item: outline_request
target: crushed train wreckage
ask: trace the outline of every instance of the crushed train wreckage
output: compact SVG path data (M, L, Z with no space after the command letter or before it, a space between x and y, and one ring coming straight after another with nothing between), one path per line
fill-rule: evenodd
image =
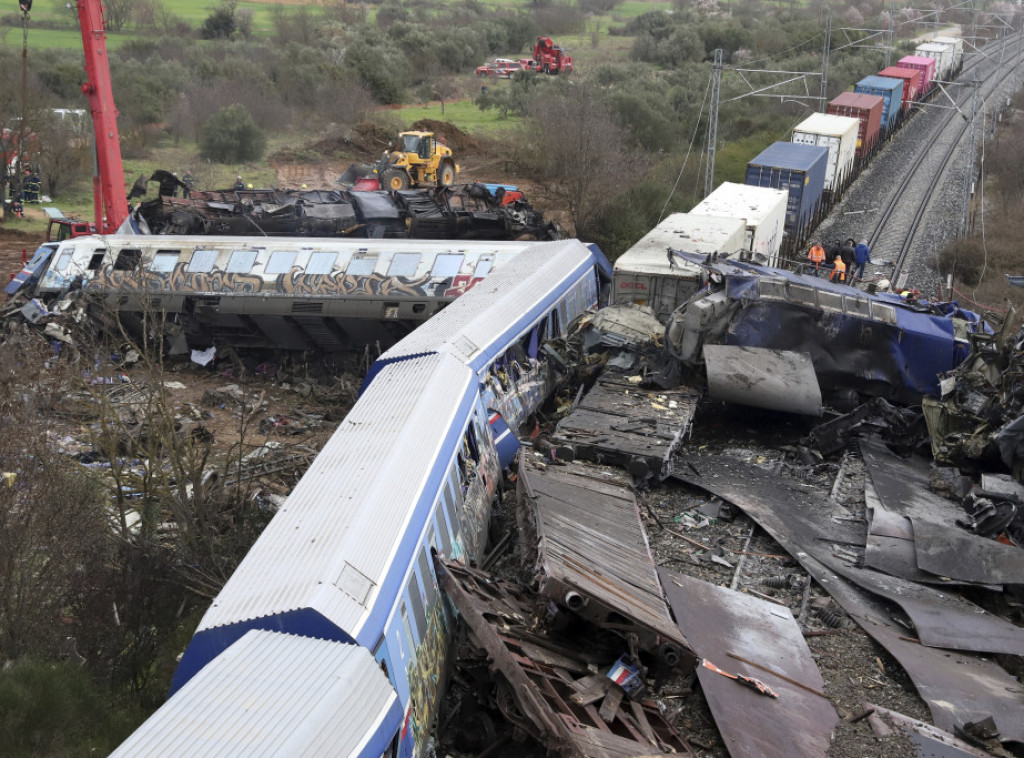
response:
M547 220L524 199L503 203L504 197L484 184L458 185L446 188L385 191L245 189L231 190L190 191L176 177L165 171L156 171L149 179L159 185L159 197L141 202L133 212L130 220L141 233L164 235L200 235L380 238L457 240L462 239L502 240L554 240L563 238L558 226ZM138 182L141 193L146 182Z

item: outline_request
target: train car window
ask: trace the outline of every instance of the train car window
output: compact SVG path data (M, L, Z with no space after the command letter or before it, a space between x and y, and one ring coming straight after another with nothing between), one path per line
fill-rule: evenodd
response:
M347 275L358 276L367 276L373 274L377 261L377 256L362 256L356 255L350 261L345 272Z
M55 271L63 271L68 265L73 255L74 250L64 250L58 257L53 267Z
M423 546L420 551L418 559L420 574L422 578L425 594L426 604L428 608L433 605L436 600L436 589L434 576L430 566L430 560L426 546Z
M430 275L435 278L451 278L458 275L464 258L463 254L439 254L436 258Z
M279 251L271 254L264 270L265 274L270 275L277 275L290 273L297 257L297 253L289 251Z
M118 271L133 271L139 266L142 256L142 251L139 249L126 248L119 251L117 258L115 260L113 268Z
M489 258L481 258L477 264L474 273L474 278L481 278L488 275L493 265L493 259Z
M572 320L568 316L566 301L563 299L557 306L560 318L560 325L561 323L566 329Z
M214 250L195 250L189 263L185 269L189 272L198 272L203 273L212 271L216 262L218 251Z
M160 273L172 273L176 266L180 256L179 251L166 251L158 250L155 254L149 268L151 272Z
M91 271L96 271L100 269L106 254L105 250L100 250L95 251L90 259L87 269Z
M381 758L397 758L398 754L400 731L394 735L394 736L386 749L382 754Z
M439 501L439 506L436 512L437 524L437 532L440 536L441 544L441 553L447 557L452 557L451 546L451 537L444 512L447 508L445 501L445 496L442 491Z
M305 272L308 275L327 275L332 273L337 259L337 253L325 252L313 252L310 256Z
M388 271L388 276L399 276L410 277L415 276L421 257L421 253L396 253L393 257L392 262Z
M416 638L421 640L425 638L427 632L423 596L419 580L414 569L410 575L409 583L407 588L411 606L416 623L416 628L419 632Z
M409 651L409 657L411 662L415 662L416 658L416 652L415 637L411 626L406 603L403 598L400 608L400 614L403 628L405 635L405 641Z
M456 483L456 479L455 468L449 470L447 484L449 488L449 494L451 502L454 508L457 515L463 503L461 488ZM457 534L458 527L455 529Z
M256 260L257 255L257 251L253 250L238 250L232 252L225 270L230 273L247 273L251 272Z
M552 338L557 337L561 335L560 320L558 311L555 308L550 315L550 326L549 337Z

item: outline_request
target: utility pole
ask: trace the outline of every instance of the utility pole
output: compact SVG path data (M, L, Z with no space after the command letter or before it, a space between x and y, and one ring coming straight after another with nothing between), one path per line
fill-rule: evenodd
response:
M975 167L977 144L977 122L979 106L980 81L976 74L973 81L974 89L972 96L972 114L970 128L971 137L969 143L970 155L965 175L963 208L960 233L960 237L966 237L969 230L969 206L975 174Z
M820 89L819 112L824 112L828 101L828 79L829 57L831 42L831 31L832 21L831 16L828 16L825 23L823 53L821 82Z
M720 96L720 87L722 68L722 60L723 50L720 48L715 50L713 68L712 72L708 129L707 140L707 157L704 188L704 196L710 195L714 188L715 156L716 152L718 119Z
M892 0L888 14L885 54L884 57L885 69L891 65L891 53L893 48L894 28L895 4L895 0Z

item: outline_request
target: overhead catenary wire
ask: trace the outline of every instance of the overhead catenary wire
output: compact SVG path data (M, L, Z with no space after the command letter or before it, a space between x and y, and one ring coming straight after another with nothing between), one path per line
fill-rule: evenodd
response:
M708 98L712 83L711 78L714 75L712 71L709 75L708 81L703 100L694 128L684 161L680 169L676 179L667 197L659 215L658 224L664 219L665 212L678 186L684 172L694 145L696 137Z

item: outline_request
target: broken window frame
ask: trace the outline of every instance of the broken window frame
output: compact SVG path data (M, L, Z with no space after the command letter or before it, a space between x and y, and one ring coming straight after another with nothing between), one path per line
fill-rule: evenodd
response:
M106 257L106 251L103 249L97 249L91 256L86 270L95 271L100 270Z
M113 265L113 270L118 271L135 271L140 266L142 259L142 250L138 248L123 248L119 250Z
M413 566L407 583L406 590L413 613L413 618L415 622L415 629L418 633L414 635L414 639L418 642L426 637L426 614L424 596L421 583L416 571L415 566Z
M173 273L180 259L180 250L158 250L155 252L148 268L151 272L158 273Z
M473 274L474 278L482 278L487 276L493 267L494 259L493 254L489 254L485 255L481 255L476 264Z

